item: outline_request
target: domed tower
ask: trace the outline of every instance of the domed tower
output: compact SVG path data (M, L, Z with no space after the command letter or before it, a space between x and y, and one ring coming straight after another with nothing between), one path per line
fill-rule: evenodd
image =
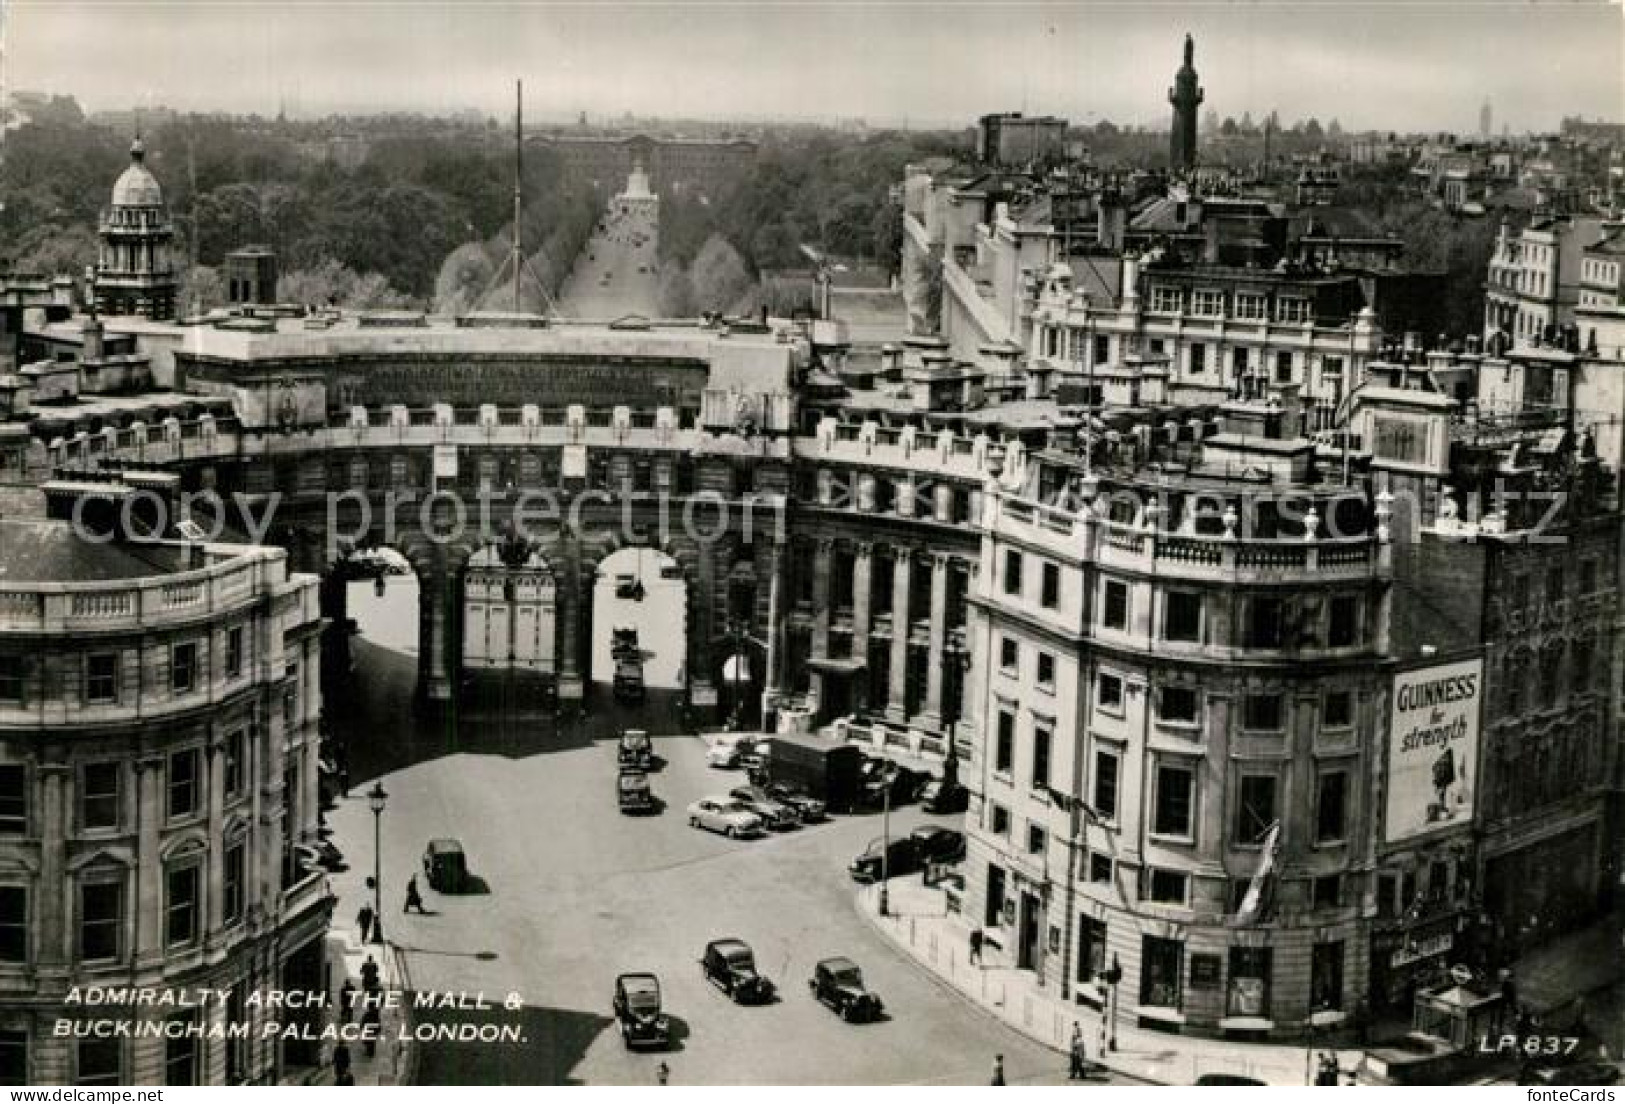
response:
M116 315L140 315L159 320L173 319L178 276L169 256L173 230L158 181L144 163L144 145L138 136L130 147L131 163L114 184L110 204L102 213L99 228L101 247L96 272L95 298L98 311Z
M1197 133L1197 110L1204 98L1204 92L1199 85L1199 79L1193 65L1194 45L1191 36L1187 34L1184 44L1183 66L1176 73L1174 86L1169 90L1168 99L1174 108L1170 152L1170 169L1176 173L1191 169L1196 162Z

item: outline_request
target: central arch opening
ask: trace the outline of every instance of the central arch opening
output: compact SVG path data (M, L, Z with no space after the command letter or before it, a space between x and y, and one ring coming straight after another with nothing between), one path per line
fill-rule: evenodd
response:
M683 690L687 682L687 584L678 561L664 551L648 548L624 548L603 559L598 568L593 597L590 667L594 685L613 689L618 698L634 697L631 686L634 676L644 690Z

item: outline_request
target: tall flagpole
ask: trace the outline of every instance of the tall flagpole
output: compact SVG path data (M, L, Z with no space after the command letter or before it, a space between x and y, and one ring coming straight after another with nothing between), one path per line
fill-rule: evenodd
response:
M522 273L523 259L521 234L522 192L522 80L517 80L516 85L515 159L514 197L514 219L512 253L512 268L515 288L513 310L516 315L522 311Z

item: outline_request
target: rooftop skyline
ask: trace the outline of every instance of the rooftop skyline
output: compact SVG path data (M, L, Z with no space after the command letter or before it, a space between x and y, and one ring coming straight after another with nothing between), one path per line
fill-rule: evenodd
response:
M1320 0L1303 3L1110 4L728 3L485 3L456 8L428 3L182 2L122 4L13 0L6 15L7 86L73 94L91 111L161 104L184 110L313 116L348 111L475 109L511 118L513 79L524 79L527 116L540 120L632 114L706 118L866 118L872 125L963 126L982 113L1007 110L1166 128L1167 94L1186 32L1193 35L1207 109L1224 116L1338 119L1346 129L1475 131L1484 100L1513 132L1553 129L1565 114L1625 118L1625 30L1619 5L1370 0L1353 7Z

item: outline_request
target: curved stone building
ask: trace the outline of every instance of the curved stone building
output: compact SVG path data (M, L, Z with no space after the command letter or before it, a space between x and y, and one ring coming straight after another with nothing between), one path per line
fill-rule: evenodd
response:
M0 521L0 760L0 1080L10 1083L95 1085L264 1083L294 1076L318 1058L312 1045L265 1038L266 1013L250 995L279 989L324 991L323 945L331 904L324 873L305 869L293 848L315 840L318 812L319 622L316 579L291 573L281 550L227 545L129 541L81 535L65 521ZM193 1004L75 1001L72 995L123 989L170 992ZM93 491L109 503L130 489L108 483ZM227 1023L246 1025L244 1036L227 1037Z

